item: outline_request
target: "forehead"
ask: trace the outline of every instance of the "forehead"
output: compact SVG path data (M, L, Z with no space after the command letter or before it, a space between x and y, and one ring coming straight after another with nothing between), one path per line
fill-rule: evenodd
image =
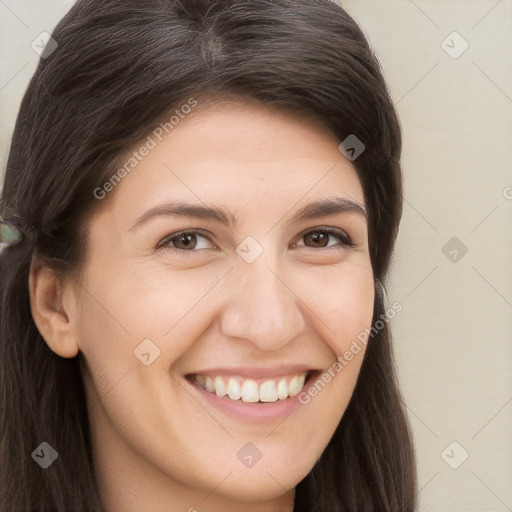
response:
M273 159L282 154L287 157L314 154L317 158L319 150L338 145L337 137L319 120L253 103L244 103L237 101L226 101L201 106L186 116L173 129L174 141L169 140L173 137L167 137L165 142L172 144L187 138L196 136L195 142L213 155L237 157L246 160L263 162L267 159Z
M245 209L268 208L269 202L289 207L307 197L312 198L341 193L364 204L364 195L355 168L338 149L339 139L319 121L273 110L258 105L234 102L226 102L200 107L183 117L166 132L158 137L153 134L132 147L124 156L125 163L136 158L136 164L115 188L106 208L112 212L119 210L138 211L144 205L163 200L210 201L227 204L243 204ZM133 156L143 146L151 146L143 158Z

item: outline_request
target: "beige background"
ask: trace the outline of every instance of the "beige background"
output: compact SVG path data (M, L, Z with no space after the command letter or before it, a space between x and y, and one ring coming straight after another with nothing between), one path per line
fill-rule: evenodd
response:
M404 141L403 161L405 193L404 213L393 269L388 283L389 303L400 302L404 308L392 322L400 379L414 431L421 491L421 511L512 511L512 264L511 211L512 207L512 151L512 0L469 1L353 0L341 2L361 25L380 59L402 122ZM72 4L71 0L0 0L0 170L4 172L8 145L20 101L39 57L31 48L32 41L44 30L51 33L56 23Z

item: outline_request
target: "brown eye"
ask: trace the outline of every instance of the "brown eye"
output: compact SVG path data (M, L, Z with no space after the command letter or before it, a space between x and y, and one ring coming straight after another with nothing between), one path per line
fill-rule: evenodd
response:
M334 237L341 241L341 244L333 244L338 245L351 247L356 246L343 230L335 228L318 228L302 235L303 239L313 245L306 245L309 247L321 249L329 247L329 238Z
M195 234L183 234L173 239L173 244L176 248L181 249L194 249L197 244L197 238Z
M189 230L175 233L166 237L157 244L157 249L173 249L185 252L198 252L193 250L198 248L198 240L202 238L208 240L208 237L195 230ZM209 248L207 247L199 247L199 249L204 248Z
M313 246L325 247L329 240L330 235L324 232L318 231L314 232L312 232L304 236L304 239L309 241L313 243Z

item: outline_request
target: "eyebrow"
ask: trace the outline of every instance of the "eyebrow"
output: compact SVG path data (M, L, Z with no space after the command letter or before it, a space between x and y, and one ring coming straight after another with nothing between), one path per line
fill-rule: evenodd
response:
M174 201L158 205L145 212L128 231L131 231L138 227L152 218L166 216L179 216L213 220L229 227L237 226L237 218L230 212L218 207ZM305 206L298 211L293 218L286 222L286 224L291 224L318 218L329 215L341 213L357 213L367 218L367 213L365 207L357 201L338 196L331 198L318 200L310 203Z

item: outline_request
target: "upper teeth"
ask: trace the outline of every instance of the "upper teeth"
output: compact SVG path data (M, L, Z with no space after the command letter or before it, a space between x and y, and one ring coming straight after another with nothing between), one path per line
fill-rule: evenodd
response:
M213 378L209 376L199 375L194 375L194 380L204 389L209 392L214 393L220 397L227 396L233 400L238 400L241 398L243 402L273 402L294 396L300 392L304 385L307 374L307 371L301 374L291 377L282 377L272 380L265 380L258 385L258 381L251 379L244 379L236 376L224 378L220 376Z

